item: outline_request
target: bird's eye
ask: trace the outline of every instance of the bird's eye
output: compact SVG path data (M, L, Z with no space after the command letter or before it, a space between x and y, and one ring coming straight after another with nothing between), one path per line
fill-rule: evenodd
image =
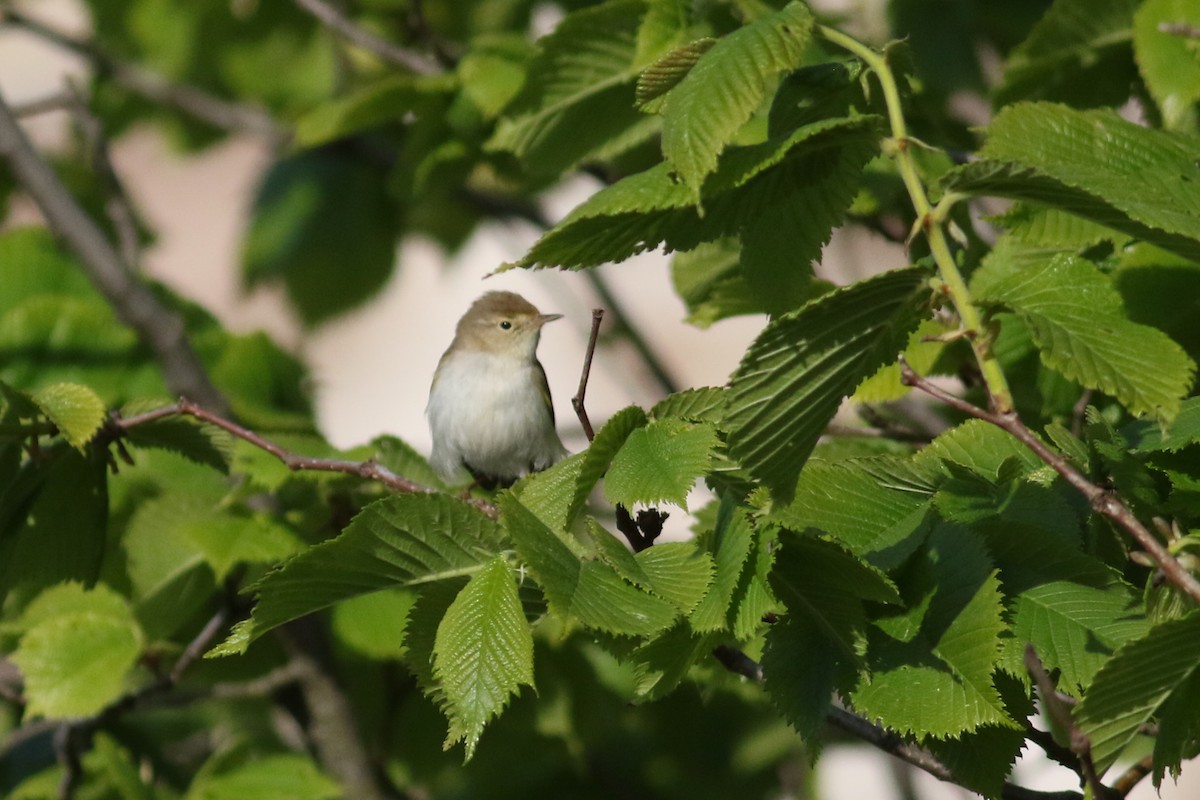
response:
M499 327L503 330L508 330L512 328L512 324L509 320L504 320L499 323Z

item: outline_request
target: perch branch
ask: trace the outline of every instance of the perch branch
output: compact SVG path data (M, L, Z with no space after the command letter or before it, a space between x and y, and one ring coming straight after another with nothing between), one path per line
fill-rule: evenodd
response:
M264 137L276 145L284 145L290 138L290 131L276 122L270 115L258 108L226 101L194 86L174 83L157 74L115 58L94 43L74 38L28 16L8 4L0 5L0 22L15 25L48 42L84 58L99 73L112 79L115 84L150 101L175 110L220 129L230 132L244 132Z
M907 385L914 387L964 413L999 427L1023 443L1073 487L1087 498L1093 510L1107 517L1126 531L1145 551L1167 579L1196 603L1200 603L1200 583L1138 519L1120 499L1098 486L1077 470L1063 457L1046 445L1013 411L997 412L984 410L944 390L919 375L901 358L902 381Z
M312 471L335 472L354 475L382 484L396 491L406 493L433 493L437 490L398 475L373 460L359 461L304 456L285 449L274 442L187 399L181 399L176 403L126 418L115 416L109 422L117 436L130 429L160 419L176 416L189 416L217 427L269 453L293 471ZM478 499L466 500L494 519L499 515L495 504Z
M0 156L8 162L19 182L38 205L49 226L75 253L90 280L105 297L123 323L130 326L155 354L167 384L172 391L195 397L210 408L225 409L225 401L209 380L204 367L189 343L181 316L165 306L149 288L136 279L130 265L126 264L96 223L87 215L48 164L34 149L6 101L0 95Z
M360 27L350 20L343 12L324 0L294 0L295 4L319 21L331 31L355 45L371 53L386 62L403 67L417 74L430 75L442 72L442 68L438 63L423 56L400 47Z

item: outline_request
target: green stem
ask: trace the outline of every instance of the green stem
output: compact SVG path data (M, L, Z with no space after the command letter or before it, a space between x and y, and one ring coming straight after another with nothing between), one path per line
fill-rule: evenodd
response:
M818 33L828 41L847 50L862 60L877 76L881 86L888 115L891 137L884 149L895 161L928 242L946 291L957 311L980 367L993 408L998 413L1009 412L1013 406L1012 395L1000 365L991 352L989 338L985 333L981 312L973 301L950 248L941 214L935 215L913 159L899 92L893 73L883 55L846 34L825 26L817 26Z

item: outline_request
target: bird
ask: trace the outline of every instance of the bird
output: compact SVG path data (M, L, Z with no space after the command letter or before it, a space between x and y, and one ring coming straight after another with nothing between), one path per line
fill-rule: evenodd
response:
M556 430L554 413L546 372L535 355L543 325L561 318L562 314L543 314L521 295L507 291L490 291L478 298L457 323L455 336L435 369L426 411L432 438L431 466L448 484L460 481L464 468L483 489L506 488L528 473L545 470L567 454Z

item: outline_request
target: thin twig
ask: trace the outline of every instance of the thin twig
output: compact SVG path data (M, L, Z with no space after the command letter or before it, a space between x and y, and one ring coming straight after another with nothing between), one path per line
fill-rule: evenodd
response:
M181 399L176 403L126 418L114 416L109 424L117 434L147 423L173 416L189 416L215 426L271 454L293 471L317 471L350 474L380 483L398 492L434 494L437 490L398 475L375 461L355 461L305 456L289 451L268 439L187 399ZM494 519L498 517L496 505L480 499L472 498L467 501Z
M132 266L125 263L96 223L87 215L48 164L35 150L5 100L0 95L0 156L8 162L21 185L37 204L51 229L74 251L87 276L108 301L121 321L133 329L155 355L167 384L173 392L197 398L210 408L225 409L224 399L209 380L205 369L188 341L182 317L164 305L154 293L134 276Z
M12 110L14 115L21 119L55 111L68 111L73 99L70 92L63 91L52 94L42 98L13 105Z
M381 38L360 27L350 20L338 9L323 0L294 0L295 4L318 20L336 34L387 62L404 67L418 74L431 75L443 72L442 67L436 62Z
M604 309L598 308L592 311L592 325L581 373L580 381L576 394L571 400L574 409L589 443L593 440L595 434L585 407L586 392L593 358L597 342L600 327L604 314Z
M1168 580L1196 603L1200 603L1200 583L1136 517L1128 507L1115 496L1094 483L1076 469L1063 457L1047 446L1032 430L1028 428L1014 411L999 413L981 409L946 391L920 376L901 358L902 381L907 385L915 387L960 411L1001 428L1023 443L1073 487L1087 498L1093 510L1109 518L1126 531L1142 547Z
M6 3L0 7L0 22L16 25L46 41L83 57L99 72L126 90L225 131L249 133L267 138L273 145L282 146L290 139L292 133L261 109L224 100L196 87L172 82L157 74L115 58L94 43L74 38L28 16Z

